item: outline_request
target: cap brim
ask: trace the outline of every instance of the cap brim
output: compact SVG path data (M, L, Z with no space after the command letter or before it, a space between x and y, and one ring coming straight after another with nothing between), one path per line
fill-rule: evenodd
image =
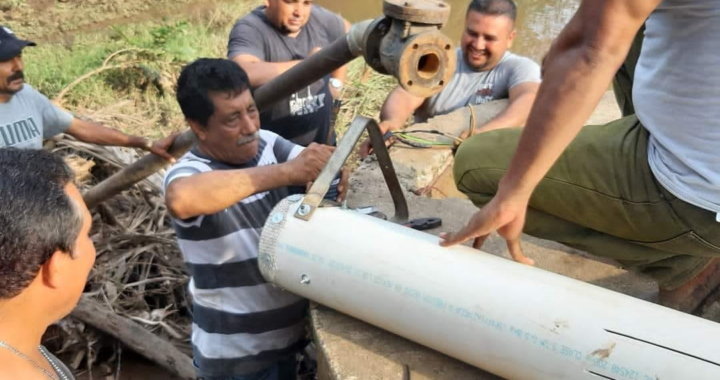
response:
M11 59L21 54L23 49L28 46L38 46L35 42L23 40L19 40L10 41L6 42L0 49L0 61L6 61Z

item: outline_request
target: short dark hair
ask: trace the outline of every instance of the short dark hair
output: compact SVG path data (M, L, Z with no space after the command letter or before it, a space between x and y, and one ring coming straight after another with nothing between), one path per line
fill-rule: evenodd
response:
M509 18L514 22L516 21L517 13L517 6L513 0L472 0L469 5L466 14L467 15L471 10L485 15L496 16L505 16Z
M84 219L79 204L70 198L64 189L66 185L73 182L74 174L60 157L45 151L8 148L1 148L0 154L0 300L13 298L23 291L34 279L41 268L56 250L71 254L80 233Z
M205 128L214 111L214 105L209 94L213 92L221 92L228 93L234 97L249 89L250 85L249 79L245 71L236 63L226 59L216 59L202 58L184 67L178 80L176 98L186 119L195 121Z

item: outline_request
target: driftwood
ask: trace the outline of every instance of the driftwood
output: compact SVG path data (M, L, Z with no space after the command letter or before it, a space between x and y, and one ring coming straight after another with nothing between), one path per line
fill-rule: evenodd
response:
M156 336L138 324L109 310L98 302L84 295L71 315L71 316L118 339L129 348L163 367L173 374L183 379L196 379L196 374L190 357L181 352L170 343Z
M107 376L113 367L118 371L122 366L118 342L181 378L195 378L195 372L189 355L191 351L189 343L191 320L186 290L189 279L174 236L157 178L151 178L92 210L94 225L91 234L97 253L95 265L89 277L86 292L77 308L66 321L61 322L52 341L57 352L73 357L71 366L78 371L82 362L89 369L94 367ZM61 155L76 173L76 182L81 190L89 189L96 183L123 168L137 156L133 150L102 147L83 143L66 136L58 139L47 148Z

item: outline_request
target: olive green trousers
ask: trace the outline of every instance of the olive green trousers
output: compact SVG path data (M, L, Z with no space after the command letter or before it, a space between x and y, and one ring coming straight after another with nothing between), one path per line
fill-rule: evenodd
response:
M720 226L714 213L698 208L675 197L656 181L648 164L648 132L633 114L605 125L585 127L557 161L532 195L524 232L543 239L556 241L601 257L614 259L628 269L638 271L654 278L663 289L673 290L695 276L715 258L720 258ZM473 136L460 146L456 154L453 172L458 189L465 194L479 207L489 202L495 193L517 146L522 129L517 128L493 131ZM632 108L631 91L625 87L633 81L615 81L616 90L619 84L618 100L626 100L621 106L624 113ZM634 70L634 62L627 66Z

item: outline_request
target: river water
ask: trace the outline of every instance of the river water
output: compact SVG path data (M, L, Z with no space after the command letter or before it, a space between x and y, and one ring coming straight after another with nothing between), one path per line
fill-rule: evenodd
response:
M516 0L518 8L517 36L511 51L530 57L539 63L553 40L573 15L579 5L580 0ZM315 0L315 3L340 14L351 22L355 22L377 17L382 15L382 0ZM451 7L451 17L443 32L457 44L463 31L465 12L470 0L445 0Z

